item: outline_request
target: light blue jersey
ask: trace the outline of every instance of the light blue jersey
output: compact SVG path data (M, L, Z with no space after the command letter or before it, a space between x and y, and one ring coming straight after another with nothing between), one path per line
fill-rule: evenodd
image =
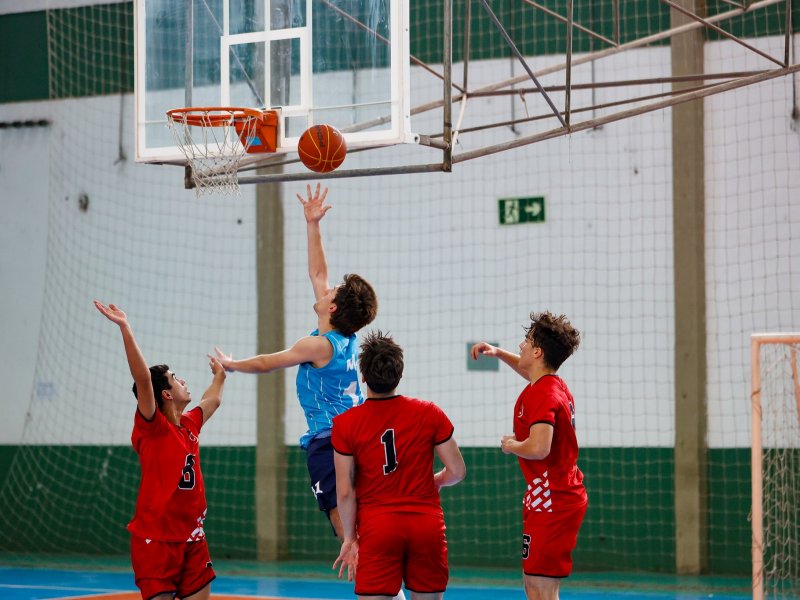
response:
M314 437L323 437L330 434L333 418L349 409L362 403L364 399L359 386L357 369L358 349L355 335L346 337L336 331L331 331L323 335L333 347L333 356L326 366L317 369L310 363L302 363L299 367L296 382L298 400L304 412L309 430L300 438L300 446L305 449ZM315 330L309 335L318 337L319 331Z

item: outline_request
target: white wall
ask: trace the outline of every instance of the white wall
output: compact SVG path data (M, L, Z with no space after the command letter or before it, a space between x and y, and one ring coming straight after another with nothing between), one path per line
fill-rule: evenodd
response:
M0 420L0 444L17 443L21 438L25 415L30 402L40 325L45 273L47 233L49 155L47 151L51 134L50 127L0 129L0 273L0 378L5 382L1 403L3 416ZM0 105L0 120L8 122L45 119L49 117L48 102Z
M329 183L332 209L323 224L332 280L347 272L360 272L376 285L382 306L373 327L391 331L407 351L403 392L437 401L453 417L461 445L493 445L510 427L510 408L524 382L508 371L467 372L466 344L487 338L512 348L520 341L529 311L546 309L566 313L583 333L582 347L561 369L578 402L579 437L583 446L672 446L673 438L672 180L669 112L665 110L587 132L456 165L453 173L335 180ZM93 298L119 303L129 313L148 361L166 362L187 379L197 398L208 381L205 354L216 344L240 357L255 352L255 256L254 187L243 187L241 197L200 197L182 189L182 169L135 164L119 155L132 156L131 98L93 98L49 103L53 124L48 130L0 131L0 188L3 194L2 244L1 375L13 384L1 401L0 443L127 443L134 404L118 332L90 305ZM790 106L791 89L784 78L707 102L709 384L709 442L713 447L749 445L747 337L752 330L798 328L800 272L791 266L797 243L791 233L800 219L797 135L782 108ZM292 341L314 328L313 300L305 269L305 226L295 194L304 184L284 184L287 341ZM205 434L205 444L254 444L255 376L233 374L226 385L225 407ZM545 195L548 219L542 224L499 226L496 212L499 197ZM608 77L650 71L664 60L664 48L607 62ZM287 443L294 444L305 426L293 392L294 369L287 372ZM378 152L348 155L346 168L374 165ZM490 110L507 113L508 100L491 100ZM541 113L533 97L515 110ZM89 211L80 212L76 199L84 192L90 199ZM423 119L415 122L417 132L436 125ZM461 149L486 142L463 137ZM508 66L506 62L484 65L488 73ZM7 246L14 247L19 260L7 260ZM16 107L0 106L2 120ZM121 116L124 128L120 139L116 126ZM22 257L35 266L20 268Z

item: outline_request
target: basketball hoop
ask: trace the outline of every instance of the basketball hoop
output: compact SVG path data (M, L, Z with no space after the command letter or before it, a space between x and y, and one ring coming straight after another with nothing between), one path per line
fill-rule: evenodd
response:
M277 111L235 107L186 107L167 111L167 120L177 146L185 156L191 169L193 182L198 196L208 192L218 192L223 194L234 195L239 193L238 167L245 153L275 152L277 133Z

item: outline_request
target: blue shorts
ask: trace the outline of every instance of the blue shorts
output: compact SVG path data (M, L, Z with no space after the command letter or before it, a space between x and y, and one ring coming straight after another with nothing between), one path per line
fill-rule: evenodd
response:
M315 496L321 511L328 513L337 506L336 489L336 478L334 460L334 452L330 436L318 438L311 441L306 449L307 455L307 466L310 477L312 492Z

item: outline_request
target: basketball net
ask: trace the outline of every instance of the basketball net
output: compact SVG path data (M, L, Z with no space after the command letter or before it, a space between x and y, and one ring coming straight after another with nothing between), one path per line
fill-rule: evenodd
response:
M209 193L219 193L225 195L238 195L240 191L238 180L238 171L240 162L253 144L258 144L260 126L263 115L262 111L247 108L225 107L191 107L171 110L167 112L167 120L177 146L185 156L191 169L191 174L197 196Z

